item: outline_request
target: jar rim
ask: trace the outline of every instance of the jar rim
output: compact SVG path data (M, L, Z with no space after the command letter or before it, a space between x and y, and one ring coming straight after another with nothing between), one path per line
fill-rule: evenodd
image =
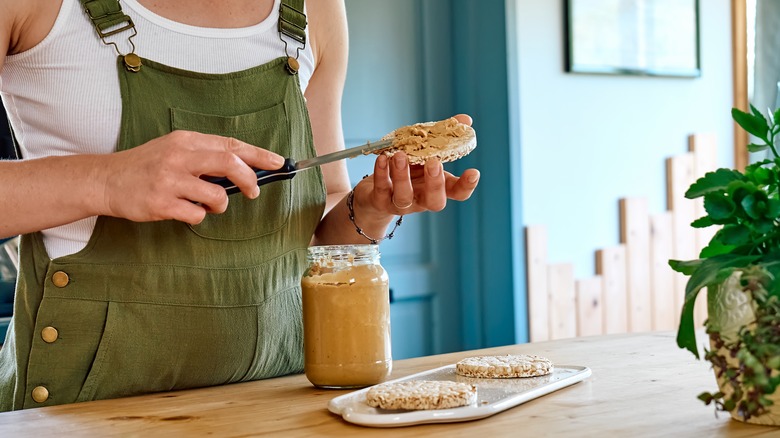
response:
M320 245L308 247L307 251L309 259L314 259L318 260L323 258L340 260L344 258L354 258L359 260L366 258L378 258L380 254L378 249L378 245L368 244L350 244L346 245Z

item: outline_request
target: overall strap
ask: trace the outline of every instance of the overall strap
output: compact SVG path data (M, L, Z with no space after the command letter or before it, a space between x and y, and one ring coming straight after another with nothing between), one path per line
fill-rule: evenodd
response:
M278 28L279 32L306 46L306 36L305 29L307 25L306 15L304 13L304 0L282 0L280 7Z
M287 72L292 75L296 75L300 67L298 59L300 52L306 45L306 33L305 31L307 23L306 15L303 13L304 9L304 0L282 0L280 5L278 27L280 38L284 43L285 47L285 53L288 57L286 65ZM296 49L295 57L289 55L287 41L282 35L286 36L302 45Z
M101 39L135 27L131 18L127 15L123 13L121 5L118 0L80 0L83 6L85 11L92 22ZM113 27L117 28L108 30Z
M135 53L135 47L131 39L137 34L133 20L123 12L119 0L79 0L92 23L98 35L105 45L112 45L119 55L123 57L125 66L129 71L138 72L141 66L141 60ZM115 42L106 40L106 38L130 29L134 32L127 38L132 48L131 52L123 55Z

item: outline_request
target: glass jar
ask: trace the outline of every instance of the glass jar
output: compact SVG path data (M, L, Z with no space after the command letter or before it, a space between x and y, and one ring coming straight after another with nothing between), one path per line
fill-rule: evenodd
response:
M383 382L389 377L392 367L390 329L389 281L387 274L379 262L380 254L376 245L310 246L307 257L309 266L302 278L305 374L313 385L323 388L359 388Z

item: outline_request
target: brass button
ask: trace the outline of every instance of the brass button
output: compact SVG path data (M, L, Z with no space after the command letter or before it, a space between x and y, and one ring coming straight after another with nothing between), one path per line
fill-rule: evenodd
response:
M58 330L55 328L50 326L43 329L42 328L41 335L42 339L47 343L51 343L55 342L58 338Z
M56 287L63 288L69 284L69 278L68 274L62 271L56 271L52 276L52 282Z
M140 57L134 53L130 53L123 56L123 61L127 70L131 72L139 72L142 65L142 61Z
M32 397L34 401L38 403L42 403L46 401L49 396L49 392L47 388L43 386L38 386L33 389L32 393Z
M287 61L286 68L289 74L293 75L297 74L300 67L300 65L297 59L290 57L288 57Z

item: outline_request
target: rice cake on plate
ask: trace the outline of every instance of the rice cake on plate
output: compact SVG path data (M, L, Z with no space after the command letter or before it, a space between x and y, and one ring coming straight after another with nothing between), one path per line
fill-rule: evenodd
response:
M478 356L466 358L456 363L456 373L462 376L478 378L488 378L492 379L501 378L535 377L550 374L554 368L553 363L548 359L542 356L523 354L517 355L495 356Z
M366 394L366 403L370 406L390 410L402 409L407 410L422 410L445 409L476 404L477 392L475 385L450 381L415 380L395 383L380 384L370 388Z

